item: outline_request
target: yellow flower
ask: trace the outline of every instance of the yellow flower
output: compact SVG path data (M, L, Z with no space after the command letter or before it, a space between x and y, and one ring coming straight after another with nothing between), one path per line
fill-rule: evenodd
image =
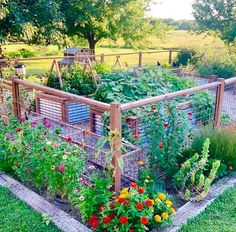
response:
M49 141L45 144L50 145L52 145L52 143L53 142Z
M121 194L120 193L119 198L127 198L128 196L128 194L123 194L125 193Z
M176 212L174 208L172 208L174 207L170 208L171 213L173 216Z
M167 200L166 203L167 207L171 207L173 203L171 202L173 201Z
M155 202L157 203L161 202L161 200L158 196L156 199L155 197Z
M165 212L164 211L161 215L162 218L167 220L169 217L168 213Z
M53 164L51 167L51 170L55 170L55 166Z
M128 188L123 188L121 191L121 193L126 193L124 194L128 193Z
M64 160L68 159L67 158L67 155L63 155L62 158Z
M165 200L166 198L166 194L162 193L161 192L158 196L161 200Z
M144 165L144 162L142 161L138 161L137 165L138 164L140 166Z
M160 215L155 215L154 218L156 222L160 223L162 219Z

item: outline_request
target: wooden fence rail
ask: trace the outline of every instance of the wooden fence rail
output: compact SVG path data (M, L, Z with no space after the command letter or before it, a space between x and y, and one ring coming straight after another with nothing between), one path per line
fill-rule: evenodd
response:
M37 84L32 83L24 80L13 78L11 82L0 79L0 88L7 87L9 90L9 85L12 89L13 99L14 113L16 117L20 117L20 95L21 87L32 89L53 95L58 97L62 97L67 98L76 102L84 103L84 104L110 112L110 127L111 131L117 131L120 135L120 137L116 138L114 145L112 149L114 156L112 160L112 163L115 168L114 184L113 188L118 195L121 188L121 180L122 172L118 164L118 160L121 155L121 148L122 143L121 139L122 131L121 115L123 111L131 110L136 108L154 104L161 101L170 100L177 97L194 93L205 90L216 88L216 100L215 107L214 126L219 126L221 122L221 117L223 101L224 97L225 85L234 84L236 83L236 77L227 80L221 79L219 81L196 87L162 95L124 104L114 103L108 104L91 99L58 90Z

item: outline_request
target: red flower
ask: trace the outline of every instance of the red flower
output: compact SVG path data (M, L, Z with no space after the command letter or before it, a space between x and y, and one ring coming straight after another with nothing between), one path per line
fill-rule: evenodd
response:
M66 142L71 143L72 142L72 138L71 137L67 137L69 138L66 138Z
M65 165L59 165L58 167L58 171L62 173L64 172L66 168L65 169Z
M168 127L169 125L168 121L167 123L166 121L164 124L164 127Z
M126 216L122 215L119 220L120 223L123 224L127 224L128 222L128 218Z
M115 209L115 205L110 205L110 209Z
M20 128L16 128L16 131L19 132L23 129Z
M150 107L152 108L150 109L154 111L158 109L155 107Z
M153 206L153 201L148 199L148 200L145 201L146 206L150 207Z
M145 217L142 217L140 220L143 225L144 223L144 225L148 223L149 221L149 219Z
M134 232L134 230L133 229L129 229L129 232Z
M115 217L115 214L113 213L109 214L108 216L112 221Z
M188 120L191 121L194 119L191 117L189 117Z
M109 224L111 222L111 218L108 216L109 217L105 217L102 219L102 223L105 224Z
M105 206L103 205L99 207L99 211L103 211L105 208Z
M131 183L130 184L131 189L132 188L136 188L137 186L137 184L133 182Z
M25 117L20 117L19 120L21 122L25 122L26 118L25 120Z
M138 190L139 193L142 194L144 193L144 189L141 187L139 187Z
M96 229L98 226L99 225L97 216L95 214L93 217L92 215L89 219L89 224L90 224L92 229Z
M164 145L162 144L160 144L159 147L160 149L164 149Z
M138 209L138 210L142 211L144 207L145 206L141 203L137 203L136 206Z
M116 201L120 204L122 204L126 202L126 199L124 198L120 198Z
M188 112L188 115L191 116L192 116L192 112Z

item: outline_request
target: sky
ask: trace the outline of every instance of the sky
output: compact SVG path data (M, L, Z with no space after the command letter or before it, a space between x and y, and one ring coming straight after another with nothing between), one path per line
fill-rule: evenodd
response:
M151 12L150 11L151 16L161 18L173 18L178 20L179 19L193 19L193 16L191 15L192 11L192 7L191 4L192 4L194 0L159 0L157 4L153 6Z

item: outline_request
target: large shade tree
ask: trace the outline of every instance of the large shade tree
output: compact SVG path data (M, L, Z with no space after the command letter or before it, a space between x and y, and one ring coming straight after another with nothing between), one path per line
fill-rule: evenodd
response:
M206 31L210 30L214 31L225 41L229 43L234 41L236 37L236 0L195 0L194 4L193 5L193 14L198 26L198 29L202 31Z
M126 44L130 45L134 42L141 41L148 35L153 34L158 35L162 35L166 28L159 24L152 25L149 19L145 17L150 5L154 1L150 0L89 0L85 1L75 0L63 0L61 3L61 11L63 15L66 29L65 33L71 36L76 35L87 40L89 45L90 49L95 49L95 44L106 37L115 41L119 38L123 38Z

